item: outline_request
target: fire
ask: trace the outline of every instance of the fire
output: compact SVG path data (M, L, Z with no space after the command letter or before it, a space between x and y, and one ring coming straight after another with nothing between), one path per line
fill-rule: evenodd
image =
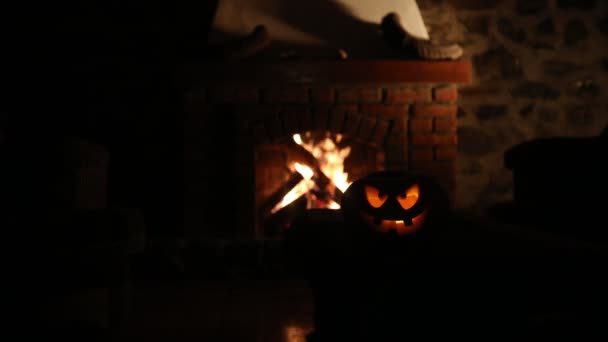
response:
M348 174L344 170L344 160L349 156L351 149L349 146L342 148L336 147L336 142L340 142L342 138L342 135L338 134L335 142L328 137L318 142L311 141L307 143L304 142L300 134L294 134L293 139L297 144L303 147L312 154L319 163L319 168L333 183L337 188L344 192L352 182L348 182Z
M340 209L340 205L336 202L332 200L330 200L327 207L329 209Z
M349 155L351 151L350 147L341 148L336 145L342 140L342 135L336 135L336 142L329 137L317 142L311 139L305 142L300 134L294 134L293 139L295 143L301 146L310 153L318 161L318 168L331 182L335 187L344 192L352 182L348 182L348 175L344 170L344 161ZM302 175L303 179L283 197L283 199L270 211L273 213L288 205L315 188L316 184L313 179L315 172L311 166L295 163L290 167ZM325 203L325 207L331 209L339 209L340 205L335 201L330 199Z
M306 336L312 329L308 327L294 325L292 324L284 326L284 341L289 342L303 342L307 340Z
M294 167L297 172L301 174L303 178L307 180L311 179L314 175L314 172L309 166L302 164L296 162L295 164L294 162Z
M315 184L312 179L314 172L309 166L302 164L298 163L294 163L294 167L296 171L302 175L303 179L286 194L283 198L271 211L272 214L278 211L282 208L288 205L309 191L314 188Z

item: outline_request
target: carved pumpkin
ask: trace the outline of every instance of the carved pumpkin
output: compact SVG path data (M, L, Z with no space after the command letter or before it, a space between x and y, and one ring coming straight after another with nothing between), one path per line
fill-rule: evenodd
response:
M432 215L440 215L448 208L447 197L439 185L429 178L404 172L378 171L356 181L347 189L343 196L341 205L344 213L346 222L367 228L371 231L381 234L387 233L401 235L410 235L428 228L429 223L435 219Z

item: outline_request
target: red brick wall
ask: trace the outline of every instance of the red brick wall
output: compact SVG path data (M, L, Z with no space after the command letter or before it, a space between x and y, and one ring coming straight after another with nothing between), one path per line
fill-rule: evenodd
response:
M441 181L451 189L453 182L452 166L448 165L454 161L457 142L456 130L457 126L457 86L442 84L404 84L393 86L330 86L290 87L222 86L199 90L196 101L203 101L211 108L229 105L241 119L245 132L251 136L252 144L279 142L289 138L294 133L312 130L324 130L356 136L358 140L380 147L384 147L387 153L387 168L401 168L427 171L441 176ZM187 125L187 129L192 129L193 125Z

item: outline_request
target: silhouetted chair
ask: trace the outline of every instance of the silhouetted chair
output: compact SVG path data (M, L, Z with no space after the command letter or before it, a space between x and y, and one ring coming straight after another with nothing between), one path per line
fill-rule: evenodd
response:
M589 137L561 137L534 139L514 146L504 153L505 166L513 173L514 188L512 202L498 205L491 210L491 214L503 221L593 241L601 240L607 242L608 234L603 223L606 206L604 199L608 191L608 168L605 161L608 151L608 126L600 135Z

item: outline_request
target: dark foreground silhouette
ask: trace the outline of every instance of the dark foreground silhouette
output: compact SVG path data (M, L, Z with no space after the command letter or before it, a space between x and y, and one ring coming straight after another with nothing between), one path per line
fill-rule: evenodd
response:
M285 247L292 267L306 277L313 291L315 302L315 332L309 336L309 341L386 341L429 340L447 336L456 339L497 341L501 340L520 341L535 338L567 337L582 341L587 336L607 335L602 329L606 317L606 281L602 275L607 255L601 246L589 246L571 241L499 225L485 225L454 216L448 217L442 230L424 239L399 238L395 236L380 238L354 236L352 227L345 223L341 212L321 209L307 211L295 221L286 238Z

